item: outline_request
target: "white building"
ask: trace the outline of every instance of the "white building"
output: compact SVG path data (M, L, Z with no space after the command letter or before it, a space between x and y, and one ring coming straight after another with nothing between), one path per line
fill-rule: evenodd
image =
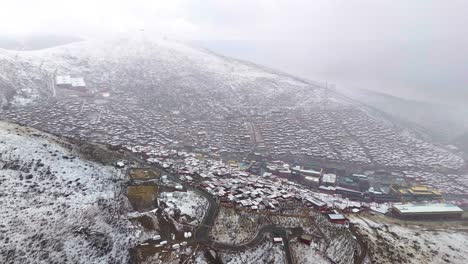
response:
M59 75L55 77L55 83L57 87L66 88L68 88L72 86L72 78L68 75Z
M70 88L78 90L82 90L86 89L86 84L83 78L79 77L73 78L68 75L57 75L55 78L55 85L60 88Z
M75 78L71 78L71 84L72 88L86 88L86 84L83 78L82 77L79 77Z
M335 186L336 182L336 180L337 176L334 174L325 174L322 176L321 183L322 185L327 186Z

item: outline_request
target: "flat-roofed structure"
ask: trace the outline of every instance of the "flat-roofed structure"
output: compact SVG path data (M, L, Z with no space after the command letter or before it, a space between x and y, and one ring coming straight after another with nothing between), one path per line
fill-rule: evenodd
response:
M323 174L322 178L321 179L321 185L328 186L335 186L336 184L336 179L338 177L334 174L329 173L327 174Z
M75 78L71 78L71 86L74 88L78 89L82 89L86 88L86 84L83 78L81 77L77 77Z
M393 205L392 210L393 214L397 217L405 219L447 219L460 218L464 211L459 207L452 204L448 204L438 203L436 204L407 204Z
M333 213L335 214L327 214L328 218L329 218L330 222L337 224L345 224L346 220L345 216L341 214Z
M55 83L57 87L64 88L68 88L72 86L72 81L70 76L68 75L59 75L55 77Z
M306 199L306 203L313 207L317 210L321 210L326 209L327 205L326 203L320 200L313 197L309 197Z
M55 77L55 83L56 87L63 88L65 88L77 90L82 90L82 91L86 90L86 84L83 78L81 77L76 77L74 78L68 75L59 75Z
M319 178L317 177L309 176L305 176L302 181L299 182L307 186L315 188L319 186Z

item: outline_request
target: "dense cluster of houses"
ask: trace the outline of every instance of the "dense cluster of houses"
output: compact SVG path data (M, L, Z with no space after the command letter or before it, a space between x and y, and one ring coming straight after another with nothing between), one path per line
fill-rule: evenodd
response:
M213 195L218 197L219 201L222 203L230 203L255 210L262 210L267 209L272 210L276 210L279 205L293 199L300 200L302 199L295 194L282 187L282 181L268 181L264 179L253 179L249 178L215 178L201 182L200 186Z
M150 160L169 168L176 168L175 171L183 180L199 186L218 199L220 203L252 210L280 211L285 208L290 208L296 206L303 206L326 212L330 208L339 208L346 211L374 209L379 212L385 213L392 203L409 202L419 202L430 203L442 200L440 193L425 186L412 186L405 181L403 186L395 173L380 171L365 171L369 176L362 174L344 174L340 171L336 174L330 172L330 168L318 170L284 166L280 169L272 165L267 166L270 170L265 172L260 176L249 172L249 166L241 166L234 162L226 163L209 159L201 159L195 154L173 151L162 154L156 153ZM298 179L302 177L304 179L311 178L316 179L317 185L307 187ZM395 194L395 189L408 191L406 195ZM396 177L394 181L385 181L388 174ZM385 206L381 206L383 202Z
M261 149L265 149L267 154L279 159L292 156L320 157L329 160L353 162L359 164L378 164L383 166L392 167L428 168L437 166L451 168L458 168L463 165L463 159L449 151L426 142L408 132L404 132L398 127L381 120L364 115L360 109L351 107L342 107L340 108L322 110L318 108L311 111L300 112L293 110L283 110L267 116L257 115L254 121L262 135L261 142Z
M146 97L147 90L139 89L129 92L123 89L114 91L106 98L82 98L78 97L56 98L20 108L11 108L0 112L1 117L59 135L106 143L131 149L142 146L139 150L149 157L155 156L155 152L166 157L159 156L164 163L169 163L171 152L165 149L187 150L217 159L231 159L242 160L254 155L259 162L248 171L221 164L211 171L205 171L200 167L203 163L195 157L183 160L185 170L195 175L214 176L235 176L238 180L253 175L278 176L300 183L320 192L366 202L392 202L397 200L388 193L389 185L374 184L363 175L349 173L345 174L293 166L288 167L283 163L275 164L271 161L302 161L304 157L311 160L345 162L366 166L370 165L404 169L410 177L424 185L454 194L464 194L468 193L467 176L447 173L433 173L434 168L456 169L463 165L462 158L446 150L423 141L387 122L363 114L361 109L344 105L325 109L317 107L312 110L279 107L261 108L252 107L238 108L219 108L219 103L207 102L195 94L185 95L176 102L168 100L161 93L161 98ZM249 186L250 193L226 194L223 200L230 199L244 207L272 208L276 203L290 200L288 190L280 189L281 197L271 197L280 190L270 189L257 191L255 186ZM82 77L56 76L56 86L62 88L87 87ZM187 100L193 102L189 107L176 107ZM187 172L186 179L195 181L196 177ZM199 100L199 104L193 104L194 99ZM176 164L165 164L169 166L180 166ZM431 173L425 173L425 169L430 169ZM220 109L215 112L208 109ZM269 163L264 167L263 162Z
M303 187L287 180L287 179L271 176L263 177L250 175L247 177L228 177L226 178L214 177L206 179L196 184L217 198L218 202L227 206L234 206L250 210L280 212L287 209L305 207L312 208L325 214L331 222L339 224L344 224L346 219L343 214L333 209L325 202L315 197L312 193L308 193Z
M360 108L343 106L329 109L316 108L305 111L290 108L266 109L252 107L243 109L220 109L210 112L200 108L216 107L205 103L201 97L198 105L192 104L188 110L185 106L174 108L174 104L180 105L181 101L172 102L160 97L153 99L145 97L145 91L137 89L131 92L113 90L107 97L92 98L70 97L41 101L41 104L6 110L0 115L14 121L65 136L73 136L100 142L133 146L140 145L181 149L227 158L243 159L253 153L257 153L267 160L298 160L303 159L345 162L361 165L377 165L407 169L460 168L464 163L462 158L446 150L419 139L415 136L381 120L363 114ZM56 86L61 88L88 89L82 77L56 76Z

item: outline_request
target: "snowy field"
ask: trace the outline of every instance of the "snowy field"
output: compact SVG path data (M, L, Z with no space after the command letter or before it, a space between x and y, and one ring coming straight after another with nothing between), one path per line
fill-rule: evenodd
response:
M35 130L0 122L0 245L0 263L123 263L127 261L127 249L133 237L128 231L129 222L113 218L110 210L113 191L112 179L120 175L112 168L80 159L76 154L63 147L69 143Z
M310 245L311 246L298 242L291 242L290 245L291 252L297 264L306 264L310 263L321 264L329 264L330 262L324 257L322 252L318 249L318 245L314 244Z
M256 235L256 231L260 228L259 221L259 215L246 213L247 212L238 211L230 208L220 207L219 212L212 230L211 231L210 236L216 241L226 243L234 244L238 244L245 243L253 239Z
M228 264L256 263L276 263L281 264L286 263L284 253L283 246L279 244L273 244L270 237L268 239L256 247L239 253L220 253L220 257L223 263Z
M203 197L197 194L193 191L189 191L183 192L162 193L161 196L171 208L178 209L181 211L181 215L189 216L192 220L189 224L197 225L200 223L208 207L208 201Z
M370 255L370 260L374 263L457 263L461 264L466 262L468 254L468 235L465 230L449 229L445 228L441 229L427 228L437 223L429 221L427 226L424 222L392 222L376 221L370 216L349 215L349 219L356 224L360 233L368 237L365 238L369 247Z

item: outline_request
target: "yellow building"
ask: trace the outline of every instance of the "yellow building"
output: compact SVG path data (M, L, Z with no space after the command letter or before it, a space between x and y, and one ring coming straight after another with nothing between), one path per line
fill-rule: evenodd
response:
M229 162L228 160L228 164L230 167L237 168L239 167L238 162L234 160L230 160Z
M393 185L391 188L391 192L398 197L399 197L402 202L418 201L439 200L441 199L441 194L439 191L430 189L428 187L424 186L416 186L408 187Z

